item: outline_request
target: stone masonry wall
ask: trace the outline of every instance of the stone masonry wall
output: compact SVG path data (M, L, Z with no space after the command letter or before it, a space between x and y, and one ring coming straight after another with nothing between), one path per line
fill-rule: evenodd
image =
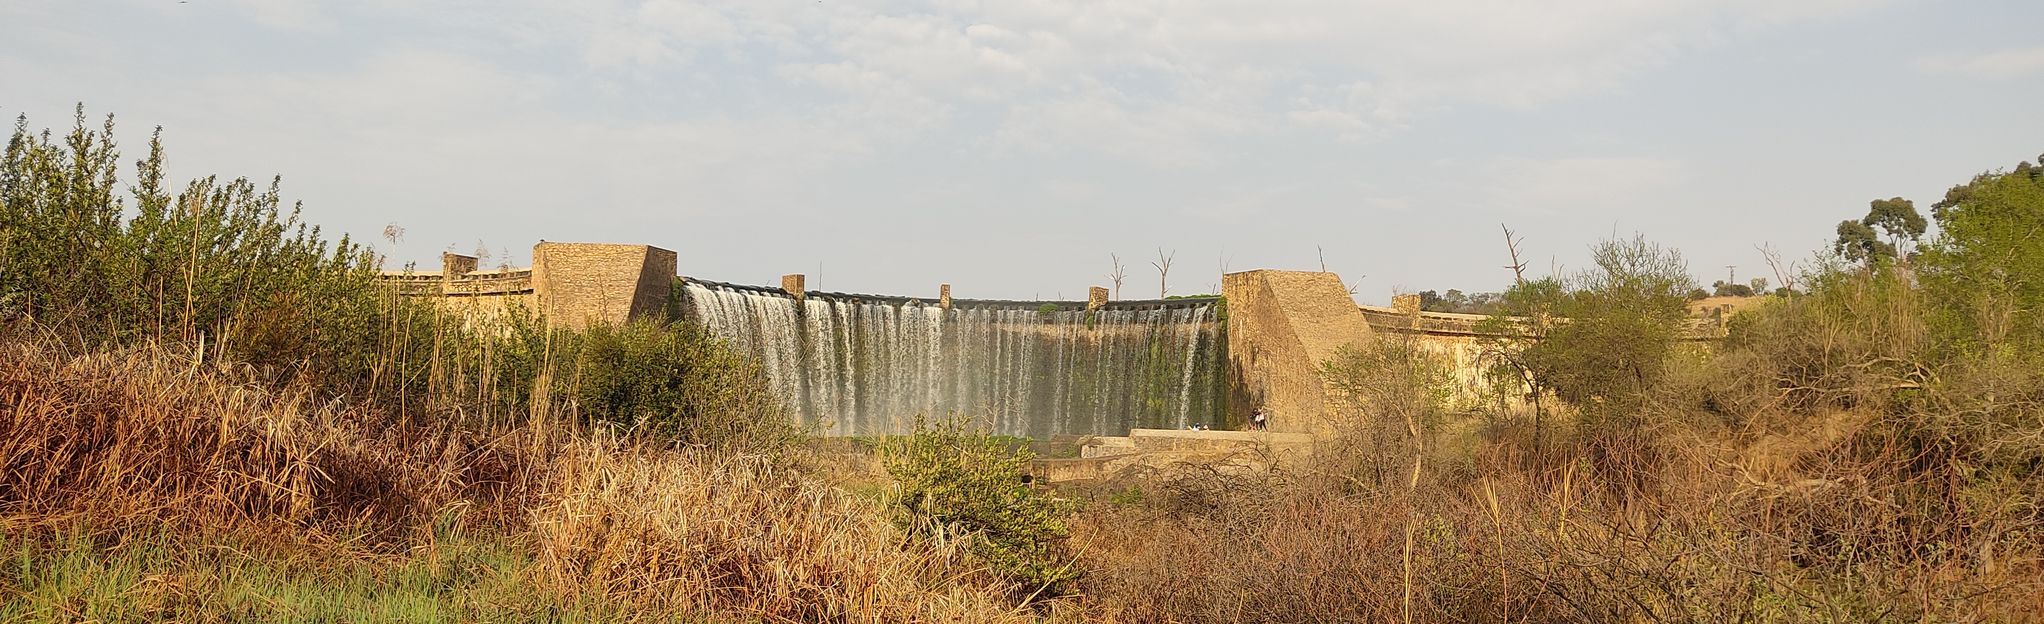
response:
M1456 410L1470 410L1493 407L1501 393L1507 405L1513 407L1523 406L1526 389L1522 386L1500 392L1490 389L1483 375L1486 367L1484 339L1494 337L1478 331L1478 324L1487 318L1479 315L1428 312L1419 310L1417 296L1407 300L1394 299L1394 307L1359 306L1366 319L1380 335L1397 335L1412 340L1419 348L1438 356L1453 369L1454 383L1450 397Z
M673 251L642 245L543 242L534 247L532 268L477 272L475 257L443 253L441 274L392 273L382 276L382 282L408 296L436 298L442 306L473 322L496 319L513 310L541 312L550 322L580 329L596 322L618 324L633 318L665 318L676 273L676 255Z
M664 315L677 271L677 257L673 251L645 245L543 242L535 246L532 274L533 289L541 312L553 323L581 329L593 323L621 324L632 318L658 317Z
M381 282L407 296L436 298L448 310L460 315L471 324L494 321L513 309L529 309L535 304L529 270L517 269L478 271L476 257L444 252L442 256L443 269L438 273L395 272L382 274Z
M1360 344L1373 338L1372 329L1338 277L1334 273L1257 270L1224 275L1223 293L1228 305L1229 377L1229 419L1239 423L1259 404L1271 413L1271 431L1291 433L1326 433L1335 427L1330 391L1319 370L1342 347Z
M1485 377L1485 368L1489 367L1486 343L1493 343L1502 336L1484 331L1480 325L1490 317L1482 315L1421 311L1417 296L1401 295L1393 297L1393 307L1359 306L1366 320L1379 335L1398 335L1413 340L1419 347L1442 357L1453 369L1456 384L1450 397L1457 409L1494 408L1500 399L1508 409L1527 409L1526 395L1531 390L1520 383L1501 388L1491 388ZM1679 339L1687 342L1708 344L1724 337L1724 325L1709 319L1692 319L1681 330ZM1515 341L1533 340L1526 337L1518 337ZM1506 317L1523 323L1524 318Z

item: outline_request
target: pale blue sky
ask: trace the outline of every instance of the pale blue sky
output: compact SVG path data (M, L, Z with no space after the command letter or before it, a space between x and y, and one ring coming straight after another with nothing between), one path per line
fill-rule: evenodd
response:
M1169 1L669 2L177 0L0 0L0 115L28 114L36 127L69 125L72 103L118 116L132 161L151 126L165 125L173 175L279 175L312 222L373 239L390 222L408 231L395 256L435 268L439 250L507 249L522 264L535 240L643 242L677 250L683 274L764 285L798 271L826 289L918 295L950 281L959 297L1076 298L1105 279L1112 251L1129 266L1124 298L1155 296L1154 249L1176 250L1172 293L1209 292L1222 268L1318 268L1315 245L1367 302L1385 302L1394 289L1496 290L1509 280L1498 223L1520 230L1534 269L1577 266L1595 239L1634 232L1681 249L1705 284L1736 263L1741 279L1767 274L1754 244L1772 243L1802 257L1819 248L1837 220L1862 215L1870 198L1903 195L1926 207L1952 184L2044 151L2044 2L1657 0L1626 2Z

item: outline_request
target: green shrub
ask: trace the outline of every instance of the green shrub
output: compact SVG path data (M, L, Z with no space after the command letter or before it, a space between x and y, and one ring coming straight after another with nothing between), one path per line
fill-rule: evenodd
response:
M1547 392L1595 416L1621 416L1633 413L1660 376L1678 338L1693 281L1679 252L1636 237L1602 242L1592 247L1593 267L1568 278L1552 277L1518 284L1506 292L1504 306L1479 329L1486 334L1530 337L1536 340L1491 339L1501 364L1517 370L1538 393Z
M968 548L999 576L1016 583L1025 594L1061 595L1077 577L1062 543L1068 532L1066 520L1072 510L1068 502L1037 490L1025 478L1034 454L1024 447L1015 447L986 434L971 431L956 417L932 425L919 420L914 434L890 441L884 448L885 467L898 486L892 501L897 524L917 538L937 541L968 540Z
M596 325L584 332L579 340L575 392L579 413L586 419L649 434L671 436L684 443L768 450L783 447L795 433L757 366L732 351L698 325L682 323L664 325L641 321L618 327Z
M2009 171L1984 173L1963 185L1953 187L1931 212L1940 232L1916 263L1925 289L1930 293L1939 337L1949 350L1976 353L1996 351L2028 360L2032 366L2044 365L2044 307L2044 243L2037 238L2044 229L2044 155L2034 164L2025 161Z
M1342 399L1337 429L1343 443L1330 447L1327 462L1353 482L1374 488L1403 487L1412 476L1411 465L1431 451L1446 417L1454 382L1451 364L1440 354L1427 350L1411 335L1384 334L1366 344L1345 346L1323 365L1322 373Z
M429 387L423 375L436 348L408 349L397 343L445 336L447 320L424 306L396 298L375 286L377 260L369 250L343 237L333 242L299 219L297 206L284 206L276 179L264 188L247 179L199 178L175 192L164 182L165 153L158 131L130 181L121 180L112 118L92 129L81 106L73 129L62 137L30 132L26 117L20 118L0 161L0 319L30 320L87 346L113 346L153 341L187 345L209 357L248 362L287 380L306 380L338 390L391 398ZM116 191L130 186L127 198ZM396 362L401 353L413 361Z

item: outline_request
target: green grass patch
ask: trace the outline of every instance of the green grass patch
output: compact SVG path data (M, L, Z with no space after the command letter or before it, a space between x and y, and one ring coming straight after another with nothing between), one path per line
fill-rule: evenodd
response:
M622 612L599 605L579 604L535 584L538 580L526 573L532 562L524 550L504 541L453 535L394 554L373 554L333 548L261 546L233 540L196 540L167 533L125 538L92 537L79 530L41 536L12 531L0 535L0 595L0 621L199 622L379 622L584 621L621 619Z

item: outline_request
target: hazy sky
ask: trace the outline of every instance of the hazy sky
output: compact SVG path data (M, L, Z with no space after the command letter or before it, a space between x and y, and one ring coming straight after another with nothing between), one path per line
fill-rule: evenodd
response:
M407 231L394 256L436 269L440 250L507 249L522 266L535 240L642 242L677 250L682 274L763 285L794 271L827 290L922 295L949 281L959 297L1082 298L1086 286L1105 283L1112 251L1129 265L1124 298L1156 295L1155 249L1176 250L1172 293L1210 292L1222 268L1318 268L1321 260L1358 287L1361 301L1385 302L1394 289L1495 290L1509 281L1499 223L1519 229L1534 268L1579 266L1592 241L1633 231L1681 249L1705 284L1737 264L1741 280L1766 273L1754 244L1769 242L1805 256L1875 197L1906 196L1926 207L1955 182L2044 153L2044 2L1688 0L1514 2L1093 0L876 2L808 1L672 2L172 0L0 0L0 115L28 114L32 127L68 127L74 102L118 117L129 161L142 153L150 126L165 126L173 175L283 176L285 196L303 199L309 221L375 240L390 222Z

